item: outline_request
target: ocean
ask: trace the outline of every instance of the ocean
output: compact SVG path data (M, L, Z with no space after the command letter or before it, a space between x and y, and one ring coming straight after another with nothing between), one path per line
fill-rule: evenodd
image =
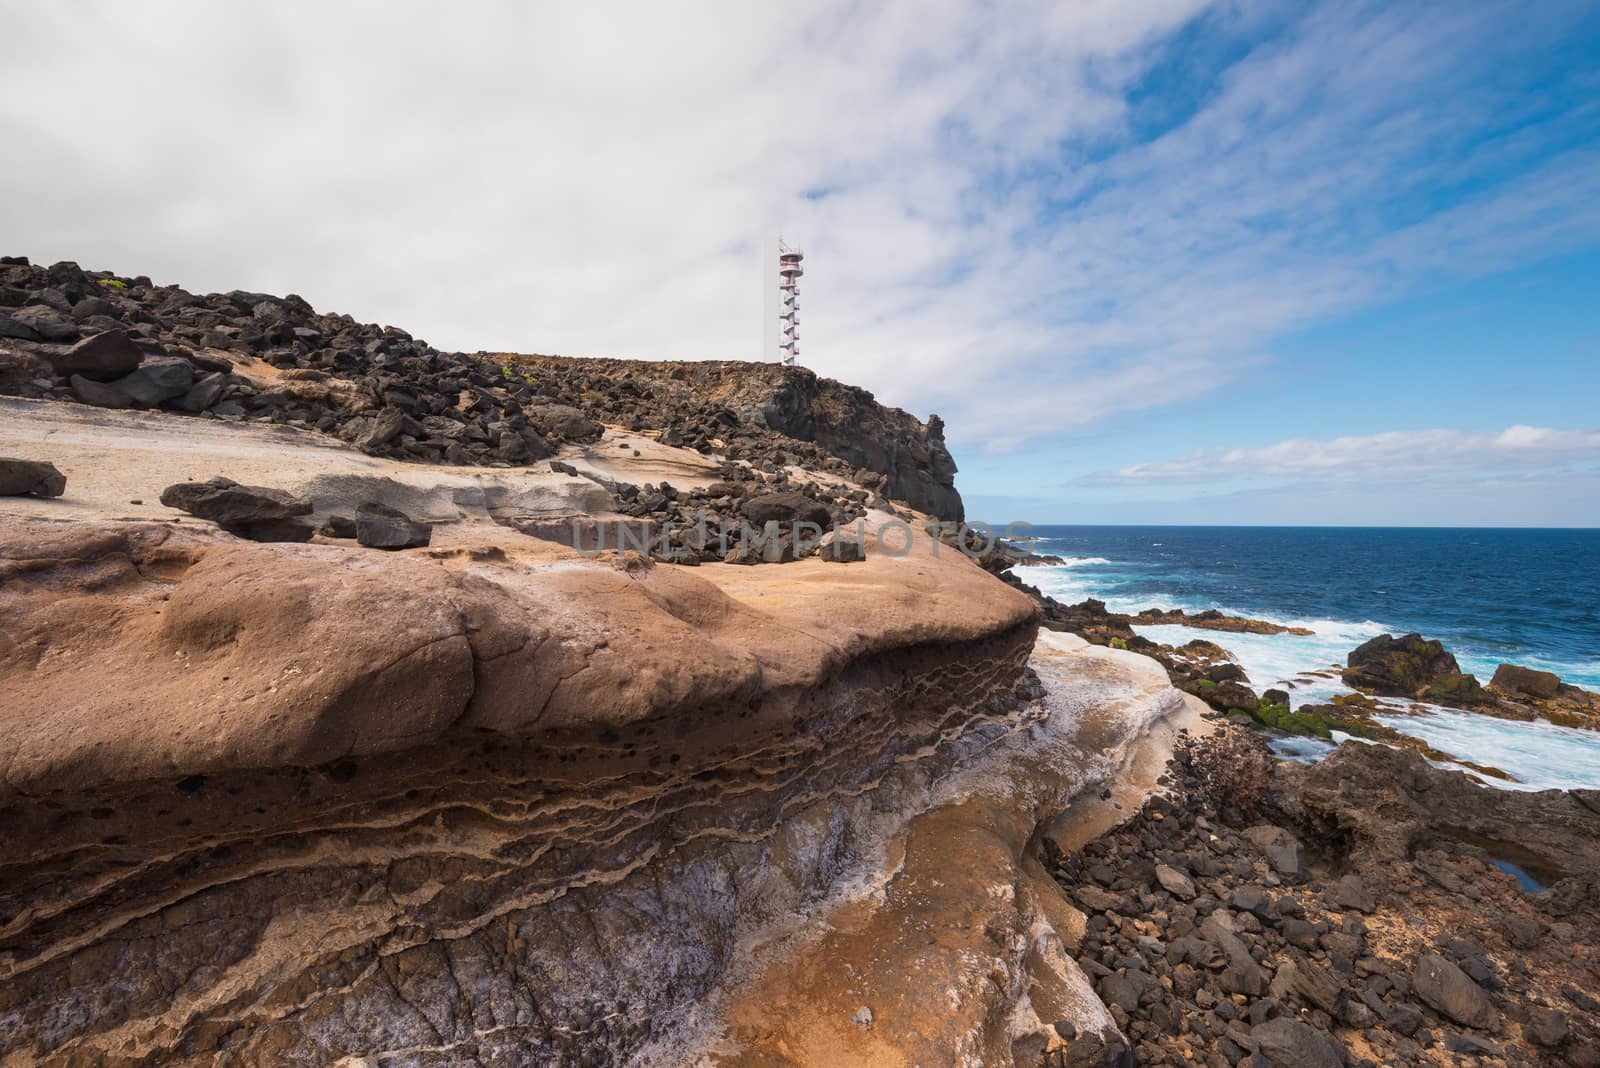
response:
M1376 634L1417 632L1443 642L1465 670L1487 683L1501 661L1554 672L1567 682L1600 692L1600 530L1058 526L1032 526L1033 551L1064 557L1062 566L1018 568L1019 577L1066 604L1095 596L1117 612L1151 607L1205 609L1311 628L1313 636L1229 634L1170 625L1137 628L1153 640L1177 644L1198 636L1218 643L1235 654L1257 690L1293 680L1292 704L1317 703L1348 690L1336 680L1305 678L1301 673L1343 664L1350 650ZM1393 724L1463 759L1492 764L1517 775L1523 788L1600 788L1600 733L1508 721L1436 709L1426 716L1398 716ZM1298 746L1303 755L1315 755L1317 745Z

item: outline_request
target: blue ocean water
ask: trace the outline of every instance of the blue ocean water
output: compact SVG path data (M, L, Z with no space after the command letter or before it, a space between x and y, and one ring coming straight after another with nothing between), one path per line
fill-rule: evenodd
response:
M1020 578L1067 603L1095 596L1119 612L1151 607L1209 609L1311 628L1312 636L1230 634L1167 626L1139 628L1153 640L1177 644L1198 636L1218 642L1235 655L1258 690L1289 681L1292 704L1315 703L1347 691L1337 679L1308 675L1342 665L1348 652L1375 634L1416 632L1444 642L1465 670L1487 683L1501 661L1555 672L1568 682L1600 692L1600 530L1034 526L1034 551L1066 557L1064 566L1018 568ZM1415 733L1456 756L1502 766L1532 786L1600 786L1600 733L1520 724L1439 710L1412 721Z

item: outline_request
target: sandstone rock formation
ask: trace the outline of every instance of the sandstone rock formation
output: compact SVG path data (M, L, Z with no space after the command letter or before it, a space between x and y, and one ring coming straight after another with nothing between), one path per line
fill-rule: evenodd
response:
M972 885L946 891L950 909L1010 926L1023 941L990 942L983 923L949 925L970 947L943 959L962 991L946 1037L992 1053L1012 1048L1020 993L1047 977L1054 1012L1091 1032L1102 1011L1051 940L1040 885L996 899L984 881L1023 878L1031 825L1117 765L1117 755L1178 699L1152 664L1134 685L1111 682L1141 659L1069 672L1052 708L1025 674L1036 608L957 554L875 555L846 570L813 560L778 569L623 570L491 523L447 525L428 549L380 555L334 545L258 544L187 524L5 520L0 534L0 611L20 623L1 646L4 846L0 884L0 1054L61 1063L317 1063L384 1054L414 1063L608 1061L654 1049L668 1061L709 1041L769 1052L788 1039L749 1025L774 1014L729 1002L725 1038L702 1028L753 939L802 964L773 974L822 976L869 949L882 963L871 1039L883 1049L909 1049L921 1033L895 954L923 950L886 934L913 917L887 912L857 949L816 956L777 932L846 898L893 868L889 851L932 880L962 857ZM845 1038L867 1034L848 1021L859 1005L836 1002ZM1014 977L997 990L985 977L994 966ZM1027 1016L1043 1050L1050 1022Z
M59 466L73 492L0 502L0 1064L86 1065L565 1064L1118 1063L1130 1042L1067 949L1081 920L1039 861L1043 828L1111 819L1151 791L1180 724L1199 729L1198 708L1153 660L1038 630L1039 607L966 554L944 430L800 369L736 364L649 364L442 353L400 331L316 313L305 300L239 291L204 296L62 264L43 269L10 258L0 275L0 454ZM774 526L779 567L755 566L725 539L746 525ZM832 528L811 553L803 531ZM661 533L636 550L618 536Z

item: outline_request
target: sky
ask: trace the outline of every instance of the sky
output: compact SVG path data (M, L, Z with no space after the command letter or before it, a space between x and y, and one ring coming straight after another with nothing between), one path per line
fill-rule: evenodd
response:
M923 416L943 415L970 515L998 522L1600 526L1600 7L1590 2L1151 2L686 4L1 3L0 251L212 290L297 292L320 309L403 327L441 348L675 359L761 359L770 305L763 254L777 234L804 248L801 362Z

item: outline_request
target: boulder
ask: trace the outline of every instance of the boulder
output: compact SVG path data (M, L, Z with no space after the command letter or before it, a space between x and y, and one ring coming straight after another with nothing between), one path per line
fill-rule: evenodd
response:
M603 434L604 427L575 407L561 404L545 404L529 408L525 414L530 425L543 436L569 441L586 443L598 440Z
M31 329L44 341L62 343L74 342L80 337L81 331L68 315L43 305L31 305L18 309L10 314L12 319Z
M395 407L387 407L378 413L370 425L355 439L355 444L364 450L373 450L381 448L400 435L407 434L417 437L423 436L425 432L421 425L399 408Z
M97 296L90 296L82 299L73 305L71 313L73 320L80 323L95 317L106 317L115 319L121 317L120 310L109 301Z
M1257 696L1252 689L1236 681L1227 681L1205 692L1204 699L1215 708L1224 712L1237 708L1248 712L1256 709L1259 703Z
M0 346L0 393L25 393L29 384L46 384L54 377L53 372L46 362L32 353Z
M160 498L162 504L214 522L233 533L256 540L301 540L298 526L286 527L281 523L310 513L313 509L311 502L283 491L266 487L244 486L222 477L203 482L178 483L166 488ZM294 536L280 537L273 534L290 534Z
M0 457L0 496L18 496L59 497L64 493L66 482L65 476L49 462Z
M1376 897L1367 887L1359 875L1347 873L1330 890L1328 895L1330 900L1336 907L1366 913L1375 911L1377 904Z
M1551 699L1558 695L1561 684L1559 676L1553 673L1503 663L1498 665L1490 684L1492 688L1507 693L1542 699Z
M818 556L825 561L845 563L860 562L866 559L864 543L858 539L829 536L819 547Z
M1423 699L1447 705L1468 706L1494 703L1496 699L1485 691L1474 675L1459 673L1439 679L1426 687L1420 695Z
M77 375L92 381L103 382L120 378L136 370L144 358L144 353L125 331L107 331L82 340L66 351L49 357L58 374L65 376Z
M1363 691L1396 696L1416 697L1432 684L1462 674L1454 656L1444 649L1441 642L1423 639L1419 634L1413 633L1396 638L1388 634L1382 634L1364 643L1349 654L1342 675L1346 684Z
M329 515L317 532L326 537L340 539L354 539L357 535L357 528L355 520L347 516L335 515Z
M1423 953L1417 960L1411 979L1417 996L1434 1010L1458 1024L1483 1030L1493 1030L1497 1025L1497 1014L1487 994L1463 971L1444 957L1434 953Z
M1192 900L1196 895L1196 887L1189 876L1165 864L1158 863L1155 868L1155 874L1157 881L1164 890L1185 901Z
M1327 1034L1303 1022L1286 1017L1278 1017L1251 1028L1249 1037L1276 1068L1344 1068L1345 1054L1339 1043Z
M395 550L426 546L431 541L431 525L413 520L398 510L376 502L368 502L358 506L355 524L357 541L361 546L390 550Z
M42 340L39 334L31 326L8 315L0 315L0 338L10 338L28 341L37 341Z
M1291 878L1299 875L1301 868L1299 842L1292 834L1283 828L1268 824L1263 824L1248 828L1242 832L1244 838L1263 854L1277 873Z
M740 512L750 523L758 528L770 520L785 524L797 522L809 522L825 528L831 521L831 514L825 504L798 492L784 491L762 494L746 498L740 506Z
M220 400L229 383L227 374L211 373L198 380L177 402L177 407L186 412L198 413L210 407Z
M70 386L75 396L84 403L105 408L127 408L132 406L134 402L132 398L111 384L103 383L75 374L70 377Z
M110 384L139 404L153 407L167 401L186 396L194 382L194 368L188 361L175 357L153 357L145 360L134 372Z

